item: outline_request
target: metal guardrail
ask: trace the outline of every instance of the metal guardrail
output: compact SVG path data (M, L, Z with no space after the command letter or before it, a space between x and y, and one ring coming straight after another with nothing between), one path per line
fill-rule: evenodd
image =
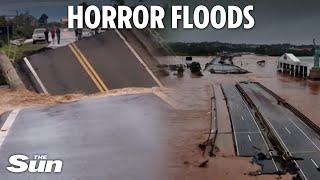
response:
M279 101L282 105L288 109L298 117L307 125L313 130L316 132L319 137L320 137L320 127L318 126L311 120L294 107L287 102L282 98L266 87L260 83L258 82L252 82L256 84L266 91Z
M269 126L267 122L261 114L256 106L253 102L252 100L247 94L241 86L240 86L237 82L236 87L244 98L250 107L252 110L253 108L254 114L255 116L263 127L266 128L268 138L275 148L281 155L285 160L290 160L291 158L290 153L285 150L280 141L273 131L271 127Z

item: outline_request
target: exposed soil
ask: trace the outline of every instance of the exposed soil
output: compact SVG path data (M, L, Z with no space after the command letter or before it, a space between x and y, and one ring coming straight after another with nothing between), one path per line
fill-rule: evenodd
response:
M127 88L123 89L111 90L106 93L99 93L90 95L78 94L70 94L59 96L54 96L43 94L39 94L26 90L14 90L7 88L0 88L0 114L17 108L25 108L38 106L53 105L58 104L75 101L88 98L90 98L112 96L141 93L147 93L159 91L157 88L149 89L151 88Z

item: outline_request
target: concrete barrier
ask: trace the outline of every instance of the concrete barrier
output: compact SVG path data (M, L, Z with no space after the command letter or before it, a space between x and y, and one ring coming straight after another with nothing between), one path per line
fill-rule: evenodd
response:
M241 86L240 86L237 82L236 87L239 91L249 106L254 112L254 116L265 129L266 135L267 133L268 138L274 147L277 151L281 155L283 159L290 161L291 158L287 151L285 150L277 136L276 136L274 131L270 127L267 122L261 114L259 110Z
M16 89L25 89L25 86L18 74L12 63L8 57L5 54L1 53L0 54L0 68L7 82L11 88Z
M287 102L282 98L266 87L260 83L258 82L253 82L255 83L270 94L276 99L285 107L288 109L298 117L307 125L316 132L319 137L320 137L320 127L318 126L311 120L294 107Z

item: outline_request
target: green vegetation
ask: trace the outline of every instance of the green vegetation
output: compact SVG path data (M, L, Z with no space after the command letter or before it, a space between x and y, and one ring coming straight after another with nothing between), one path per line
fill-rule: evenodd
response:
M11 30L10 35L10 39L18 39L22 38L27 39L32 37L32 35L34 28L38 27L38 20L33 16L27 13L21 13L23 14L19 14L13 17L9 17L1 16L0 19L0 27L5 27L9 26ZM1 36L0 34L0 39L5 42L7 42L7 36L6 34L2 34Z
M39 19L38 22L40 27L46 27L48 23L48 18L49 18L46 14L42 14Z
M292 53L298 56L313 56L314 52L313 45L302 45L296 46L298 45L282 44L266 45L244 44L235 44L216 42L189 43L184 43L179 42L175 43L169 43L169 45L177 55L188 56L212 56L217 53L226 52L236 53L241 52L245 52L259 54L259 55L280 56L286 53Z
M5 31L1 33L1 29L0 32L0 47L3 46L8 43L7 36L7 27L9 27L10 40L23 39L31 39L34 29L42 27L42 28L54 26L60 26L60 23L54 22L48 22L48 18L49 18L46 14L42 14L38 19L27 12L25 13L18 14L15 16L0 16L0 28Z
M57 26L60 24L56 22L48 22L48 17L46 14L42 14L39 19L38 19L27 12L25 13L18 14L15 16L0 16L0 27L2 30L2 34L0 31L0 52L6 53L11 59L19 60L27 55L37 51L47 46L47 44L37 44L27 43L20 46L8 45L7 32L7 28L9 27L10 40L15 40L19 39L20 43L27 39L31 39L33 32L35 28Z
M311 45L304 45L298 46L287 44L279 44L275 45L261 45L256 48L255 49L254 53L263 55L276 56L280 56L284 54L285 53L292 53L296 55L297 56L313 56L314 54L314 47Z
M27 44L22 44L22 45L18 47L13 45L10 46L10 52L8 55L9 46L7 44L3 46L0 48L0 52L6 53L10 58L14 58L16 60L20 60L28 54L30 54L41 49L46 47L48 45L46 44L39 44L25 43Z

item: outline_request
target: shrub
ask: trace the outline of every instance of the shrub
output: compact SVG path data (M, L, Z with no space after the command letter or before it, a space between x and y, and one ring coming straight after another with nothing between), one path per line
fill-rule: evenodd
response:
M5 42L4 41L0 39L0 49L3 45L4 47Z

